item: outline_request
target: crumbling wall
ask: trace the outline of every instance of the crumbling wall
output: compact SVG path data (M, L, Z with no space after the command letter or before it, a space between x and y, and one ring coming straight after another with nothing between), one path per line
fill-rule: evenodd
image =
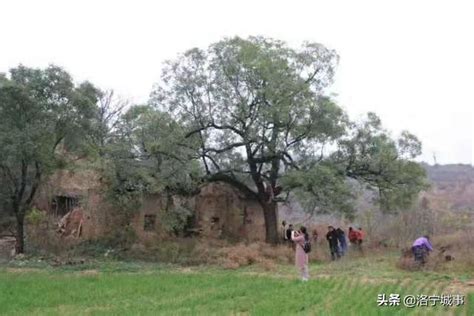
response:
M246 198L236 189L225 183L216 182L203 186L200 192L195 198L195 209L197 226L200 230L202 236L210 238L230 238L253 241L264 240L265 236L265 228L262 208L257 201Z
M157 194L148 196L144 198L139 209L134 211L130 224L140 241L165 236L170 229L163 221L163 216L177 206L185 204L194 214L192 226L186 229L192 231L192 235L207 238L227 238L254 241L264 240L265 232L263 214L261 207L257 201L248 199L236 189L225 183L216 182L202 186L199 194L193 197L168 196ZM124 223L118 224L120 215L106 198L106 188L99 173L83 167L84 170L61 170L55 173L46 184L41 187L35 201L35 206L60 221L66 214L55 214L53 199L57 196L78 199L79 203L73 207L79 210L74 213L74 219L63 225L62 233L66 235L73 235L82 239L94 239L108 234L113 228ZM67 213L73 213L72 209Z
M49 181L40 187L34 203L35 207L45 212L49 217L53 217L57 219L59 225L61 225L60 221L67 214L57 214L54 209L54 201L55 197L73 197L78 200L79 204L67 212L74 213L74 220L67 223L62 233L66 235L73 230L78 228L79 222L81 222L80 235L76 233L76 237L81 237L85 239L93 239L101 236L107 231L110 226L107 219L107 212L110 208L110 204L105 201L102 179L99 173L89 169L83 170L71 170L66 169L58 171L50 177ZM60 226L55 228L61 230Z
M156 194L144 198L144 199L139 210L137 210L136 215L132 218L131 225L140 240L146 240L152 238L163 235L165 230L161 219L163 211L165 207L165 202L162 196L158 194ZM150 223L150 216L153 220L153 223ZM147 222L147 226L146 227L145 222Z
M133 219L131 224L140 240L146 240L167 235L170 229L163 220L166 212L172 212L175 207L186 204L193 212L193 227L188 227L187 232L191 235L206 238L218 238L253 241L263 241L265 237L265 228L262 208L258 202L244 197L239 191L227 184L217 182L204 185L200 188L200 193L192 197L184 197L174 196L170 198L165 195L154 195L146 197ZM149 229L146 223L154 215L154 221L153 229Z
M16 241L14 237L0 237L0 261L8 259L14 254L15 246Z

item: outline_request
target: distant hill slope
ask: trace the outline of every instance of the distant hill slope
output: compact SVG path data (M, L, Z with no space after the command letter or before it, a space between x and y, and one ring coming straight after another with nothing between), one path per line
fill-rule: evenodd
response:
M426 192L422 193L422 197L426 197L429 208L437 210L446 210L461 211L465 210L474 211L474 167L470 165L459 164L439 165L430 165L423 163L422 165L427 172L427 178L431 185L430 189ZM279 209L280 218L285 219L289 222L296 223L300 223L310 219L314 220L316 217L319 221L330 222L335 218L330 215L319 215L312 217L305 213L297 203L292 203L291 206L281 205ZM356 200L356 207L359 211L370 208L372 196L371 192L366 192Z
M474 167L470 165L462 164L436 165L429 165L423 163L422 165L427 172L428 178L433 182L437 184L440 183L452 183L465 182L474 183Z
M441 165L436 165L432 166L424 163L423 166L427 172L428 178L432 186L429 191L424 194L427 197L432 208L440 208L456 210L470 210L474 211L474 167L470 165L459 164Z

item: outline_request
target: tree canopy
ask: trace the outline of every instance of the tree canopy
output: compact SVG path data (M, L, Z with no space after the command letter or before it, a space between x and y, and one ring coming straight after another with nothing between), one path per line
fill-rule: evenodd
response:
M109 159L113 164L115 187L118 194L127 199L125 192L141 195L146 193L150 194L166 191L171 194L187 194L195 190L196 184L200 179L200 169L194 158L194 151L190 142L178 142L184 139L184 131L168 114L156 110L148 106L133 106L125 113L121 117L108 148Z
M91 120L96 113L97 91L89 82L76 86L69 74L59 67L51 66L45 69L34 69L21 66L10 70L9 76L3 76L0 81L0 174L2 186L0 190L5 202L5 208L16 215L17 251L24 252L23 224L26 212L30 209L37 190L43 179L61 163L61 156L57 154L58 146L62 143L65 147L79 149L83 146L82 140L85 131L89 129Z
M261 37L237 38L223 39L205 49L194 48L167 63L162 75L152 94L151 103L169 114L186 129L185 138L193 138L197 143L197 150L208 181L226 181L257 199L264 209L267 242L277 242L277 202L281 200L281 191L294 192L312 199L316 209L324 209L350 211L350 191L348 179L353 179L378 191L381 203L387 207L400 206L414 197L424 185L422 168L410 160L420 153L421 143L406 131L397 142L384 130L375 114L369 114L367 121L359 124L350 121L345 112L326 94L326 89L332 82L338 59L337 53L320 44L307 42L295 49L280 41Z

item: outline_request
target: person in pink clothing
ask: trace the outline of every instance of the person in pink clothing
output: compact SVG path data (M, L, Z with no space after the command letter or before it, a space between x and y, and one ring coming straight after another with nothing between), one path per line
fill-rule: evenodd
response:
M304 245L305 241L309 241L309 236L306 227L302 226L299 231L293 231L291 238L295 245L295 266L299 269L302 281L308 281L309 277L308 264L308 254L304 250Z

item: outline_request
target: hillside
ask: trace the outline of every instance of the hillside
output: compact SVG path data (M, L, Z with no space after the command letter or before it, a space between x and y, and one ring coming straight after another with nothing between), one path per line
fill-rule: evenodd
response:
M427 199L429 207L433 209L460 211L465 211L467 210L474 211L474 167L469 165L460 164L438 165L429 165L424 163L422 164L426 171L428 180L431 186L427 191L421 195ZM297 203L291 203L290 206L281 205L279 213L281 218L293 223L307 222L308 219L316 219L320 222L330 222L334 220L333 216L327 215L319 215L311 217L303 212ZM373 194L366 192L356 200L357 210L364 210L371 207Z
M428 192L425 195L429 201L432 208L441 208L455 210L470 210L474 211L474 166L460 164L440 165L434 165L434 166L423 164L424 168L426 169L428 178L432 186Z

